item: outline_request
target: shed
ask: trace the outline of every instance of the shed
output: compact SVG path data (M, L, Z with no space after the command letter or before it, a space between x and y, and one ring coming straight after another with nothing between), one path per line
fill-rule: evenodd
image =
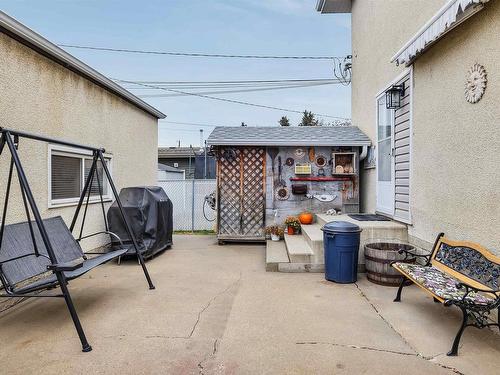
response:
M180 169L159 163L158 164L158 180L184 180L185 178L185 171Z
M346 213L359 213L359 166L360 156L364 157L367 148L371 143L370 139L355 126L323 127L216 127L210 135L207 141L217 159L217 193L218 227L217 232L219 241L239 240L246 241L265 241L264 229L266 225L281 224L287 215L295 215L306 210L313 213L323 213L332 209Z

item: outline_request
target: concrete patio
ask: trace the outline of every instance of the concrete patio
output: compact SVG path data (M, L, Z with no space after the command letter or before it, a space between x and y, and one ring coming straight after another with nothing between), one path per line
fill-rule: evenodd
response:
M459 357L446 356L460 321L459 311L432 302L431 298L415 287L405 289L402 304L392 303L396 290L368 283L362 273L358 284L340 285L325 281L322 274L305 273L297 274L265 272L265 247L260 245L232 245L218 246L214 236L175 236L174 248L148 262L148 267L158 288L150 292L137 263L108 264L71 283L70 289L93 350L89 353L82 353L77 336L63 301L58 299L32 299L0 313L0 374L51 374L55 373L88 374L399 374L497 374L500 367L500 335L489 330L468 329L464 336Z

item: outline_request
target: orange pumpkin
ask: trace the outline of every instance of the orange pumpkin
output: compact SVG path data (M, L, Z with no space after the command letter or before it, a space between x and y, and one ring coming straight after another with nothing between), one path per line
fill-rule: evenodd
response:
M306 225L312 224L314 219L313 214L308 212L304 212L300 214L299 215L299 220L301 224Z

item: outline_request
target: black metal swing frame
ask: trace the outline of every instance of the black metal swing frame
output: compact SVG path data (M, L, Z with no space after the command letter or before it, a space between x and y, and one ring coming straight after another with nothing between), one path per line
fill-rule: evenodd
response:
M20 297L24 298L41 297L55 297L64 298L82 345L82 352L90 352L92 348L87 340L68 289L68 279L65 273L82 267L83 263L75 264L59 263L46 227L36 203L18 153L19 142L22 138L81 149L92 153L92 164L79 199L69 230L71 234L75 228L82 206L85 205L79 236L75 241L79 242L86 238L99 234L108 234L117 237L109 231L105 210L102 187L99 178L99 172L97 166L99 162L106 177L126 228L127 233L132 243L150 289L155 289L127 217L125 213L115 185L104 158L105 149L80 144L0 127L0 157L6 145L11 157L6 192L0 227L0 253L1 251L14 168L17 173L20 189L33 246L34 254L26 254L0 263L0 270L3 263L29 256L44 257L51 263L46 268L55 274L57 281L49 287L39 289L51 289L57 286L61 289L62 294L49 294L28 292L24 293L17 293L9 287L7 282L0 272L1 281L4 286L5 293L0 295L0 297ZM105 231L98 232L87 236L83 236L83 231L94 178L96 174L99 194L105 226ZM41 254L37 248L34 231L34 224L38 230L43 244L47 254ZM86 261L86 254L81 257ZM31 218L30 210L33 216L34 223Z

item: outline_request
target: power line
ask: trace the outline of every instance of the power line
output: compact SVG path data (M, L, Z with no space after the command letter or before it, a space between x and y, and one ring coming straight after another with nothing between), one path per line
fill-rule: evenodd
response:
M215 97L213 96L187 92L173 89L165 88L157 86L139 83L131 81L115 79L115 81L126 83L135 83L146 87L157 88L167 91L175 92L177 93L209 99L214 100L249 106L269 109L276 110L284 112L297 113L302 114L303 111L289 109L272 106L258 104L242 101L224 98ZM344 120L350 120L347 118L316 113L312 113L317 116L337 119Z
M161 126L162 125L165 123L167 123L181 125L195 126L202 127L210 127L223 126L221 125L206 124L198 123L184 122L180 122L164 120L159 120Z
M160 81L156 81L161 83L155 83L155 81L132 81L133 83L124 87L131 90L158 90L158 87L176 89L201 89L242 88L252 88L287 87L307 85L336 84L343 83L337 79L313 79L311 80L284 80L262 81L234 81L204 82L192 82L162 83ZM141 86L137 86L137 84L144 84L153 85L154 83L155 88Z
M205 95L210 94L240 93L245 92L253 92L275 90L279 90L301 88L310 87L314 87L334 84L332 83L317 83L313 84L295 85L279 86L263 88L254 88L235 90L229 90L207 91L197 92L197 94ZM185 96L189 94L173 94L153 94L139 95L137 96L143 98L166 97L172 97Z
M219 81L147 81L135 80L131 81L136 83L153 84L215 84L234 84L257 83L285 83L289 82L292 83L315 82L334 81L339 81L333 78L313 78L311 79L290 79L268 80L241 80Z
M248 55L226 54L191 53L185 52L172 52L162 51L146 50L124 49L101 47L66 44L57 44L61 47L81 49L103 51L128 53L143 54L166 55L175 56L198 57L223 58L255 59L285 59L308 60L333 60L339 57L333 56L297 56L263 55Z
M168 130L170 133L170 131L187 132L192 132L199 133L199 130L193 129L184 129L168 128L160 128L160 130Z

